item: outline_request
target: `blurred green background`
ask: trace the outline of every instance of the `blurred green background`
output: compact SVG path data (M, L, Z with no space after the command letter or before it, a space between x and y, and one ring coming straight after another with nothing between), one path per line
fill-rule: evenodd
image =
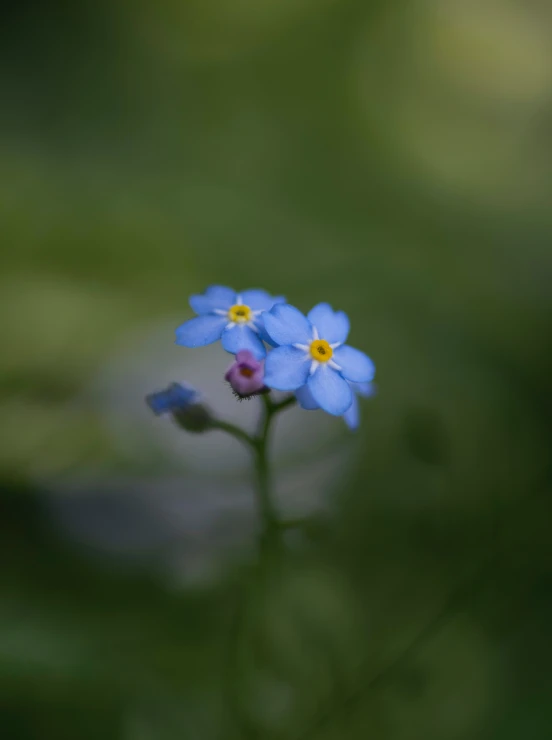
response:
M3 245L0 298L1 479L0 698L2 736L9 740L214 740L230 738L429 740L536 740L552 737L551 393L552 5L528 0L95 0L10 0L0 10L0 219ZM193 519L213 482L163 450L165 431L143 409L143 396L167 380L185 378L191 351L173 347L173 328L190 315L186 298L212 282L281 292L304 311L323 299L350 313L353 342L377 362L378 397L363 404L363 428L352 438L337 419L323 444L310 417L296 459L281 464L306 466L287 488L290 500L316 487L329 501L277 562L260 560L252 547L235 560L226 556L253 535L233 523L233 501L245 485L210 441L227 507L215 535ZM228 530L237 535L209 575L186 576L190 530L201 560ZM167 533L166 486L195 491L184 525ZM154 520L163 522L155 545L141 546ZM340 454L331 472L321 466L329 448ZM166 371L165 345L181 375Z

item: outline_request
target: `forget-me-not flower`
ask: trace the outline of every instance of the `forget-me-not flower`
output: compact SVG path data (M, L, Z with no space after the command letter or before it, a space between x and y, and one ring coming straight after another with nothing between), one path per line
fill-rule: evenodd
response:
M349 331L349 319L343 311L334 312L329 304L321 303L314 307L306 317L296 308L287 304L280 304L263 314L264 327L271 339L279 346L268 354L265 364L265 384L269 387L284 391L294 391L306 385L319 407L333 415L343 415L350 407L353 401L353 393L349 383L370 382L375 374L375 365L364 353L345 344Z
M360 408L357 396L370 397L374 395L376 391L374 383L365 382L367 383L349 383L353 392L353 399L351 405L342 416L349 429L354 430L358 428L360 421ZM306 410L314 410L321 409L319 405L314 399L307 385L300 387L295 393L299 406Z
M146 397L146 401L151 410L157 415L169 414L179 426L190 432L200 433L208 431L212 426L212 418L210 410L203 401L200 393L195 389L184 384L171 383L167 389L150 394Z
M157 415L161 415L185 410L199 401L200 395L194 388L174 382L169 385L167 389L150 394L146 397L146 401L151 410Z
M222 286L210 286L203 295L193 295L188 303L198 316L187 321L176 329L176 344L188 347L198 347L208 345L220 339L224 350L236 355L240 350L248 350L258 359L265 358L266 351L263 341L270 341L266 335L260 317L262 313L271 309L275 304L286 302L283 297L273 297L263 290L257 289L247 290L238 294L230 288Z

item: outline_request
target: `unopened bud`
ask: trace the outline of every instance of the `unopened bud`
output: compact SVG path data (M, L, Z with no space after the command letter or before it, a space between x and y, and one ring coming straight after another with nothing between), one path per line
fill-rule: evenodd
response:
M184 384L172 383L167 389L146 396L146 402L156 415L170 414L175 422L182 428L190 432L199 433L206 431L212 426L212 416L210 410L202 401L200 394L193 388Z
M240 398L248 398L268 390L264 384L264 370L263 363L257 360L249 350L242 350L237 353L235 361L226 372L225 378L231 386L235 394Z

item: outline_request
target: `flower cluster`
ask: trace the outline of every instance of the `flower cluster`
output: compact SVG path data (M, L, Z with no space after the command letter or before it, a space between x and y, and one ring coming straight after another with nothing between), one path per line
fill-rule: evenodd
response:
M373 393L372 382L376 368L370 358L362 352L346 344L350 326L348 316L342 311L334 311L328 303L317 304L306 316L282 297L273 297L263 290L248 290L238 293L225 286L211 286L201 295L192 296L189 303L197 316L187 321L176 329L176 343L186 347L201 347L220 340L224 349L237 357L225 377L237 395L242 398L264 392L268 389L295 393L299 405L306 410L321 409L332 415L342 416L351 428L358 426L358 403L356 394L367 396Z

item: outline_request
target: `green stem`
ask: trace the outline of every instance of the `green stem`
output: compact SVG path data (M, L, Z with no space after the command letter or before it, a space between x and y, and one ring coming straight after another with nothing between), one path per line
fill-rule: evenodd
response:
M256 491L259 508L263 524L263 537L265 541L279 536L282 529L280 520L273 501L271 482L271 473L268 460L268 454L271 424L276 414L295 404L296 400L294 396L290 396L275 404L269 394L263 394L262 399L264 407L258 433L255 439L256 455L255 463L257 478L257 487Z
M292 395L278 402L274 402L268 393L261 395L263 403L263 410L257 434L253 437L239 427L226 421L216 420L212 421L212 428L226 432L244 444L253 452L256 477L255 493L263 527L263 539L271 539L282 531L300 524L295 522L284 522L280 520L272 498L271 481L271 476L268 458L268 450L272 420L277 414L295 404L296 398Z
M285 398L279 402L274 403L267 393L263 398L265 405L270 411L271 414L277 413L289 407L293 406L296 402L296 398L292 395Z
M211 428L223 431L229 434L250 448L256 449L256 440L239 427L233 424L217 419L212 422Z
M268 448L270 427L275 410L275 406L267 393L262 398L264 408L260 423L259 431L255 439L255 466L257 482L256 492L259 509L263 524L264 534L269 535L277 529L278 523L278 516L272 499L270 473L267 454Z

